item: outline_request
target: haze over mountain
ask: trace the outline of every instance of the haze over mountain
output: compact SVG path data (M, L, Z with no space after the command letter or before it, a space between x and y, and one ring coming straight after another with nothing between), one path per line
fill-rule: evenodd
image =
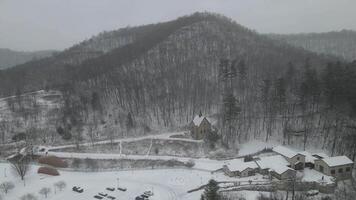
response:
M343 113L343 122L353 123L352 117L356 110L355 99L355 63L336 63L337 59L332 56L324 56L274 40L250 30L223 16L209 13L196 13L172 21L142 26L125 28L100 34L51 57L29 62L0 72L0 96L16 95L3 100L4 109L9 110L5 118L7 123L16 124L16 130L5 132L4 138L11 138L13 133L29 130L27 125L36 124L35 129L44 129L51 134L51 140L88 140L94 131L102 137L110 137L127 131L131 134L143 134L153 129L174 129L187 125L195 114L201 112L215 117L220 125L225 118L221 106L235 106L238 117L234 118L234 124L239 125L233 135L223 135L229 140L237 143L261 137L267 141L272 137L287 143L294 141L303 148L314 145L321 133L323 140L317 144L335 153L355 148L347 138L351 137L346 129L338 132L340 140L335 140L335 135L328 133L334 128L329 126L332 122L336 127L343 126L336 115ZM52 95L33 95L23 99L21 94L39 90L58 90ZM39 109L39 105L49 99L55 101L43 109ZM226 97L225 89L231 92ZM340 104L351 109L340 108ZM141 131L128 131L132 129L140 129ZM336 142L341 146L330 145Z
M345 59L349 61L356 60L356 31L348 30L344 30L340 31L337 31L321 33L312 33L290 34L268 34L267 36L274 39L286 42L291 45L298 47L301 47L305 49L316 53L333 55Z
M58 52L54 50L48 50L29 52L19 51L15 51L8 49L0 48L0 70L3 69L21 64L25 63L32 60L36 60L47 57L52 56L53 53Z

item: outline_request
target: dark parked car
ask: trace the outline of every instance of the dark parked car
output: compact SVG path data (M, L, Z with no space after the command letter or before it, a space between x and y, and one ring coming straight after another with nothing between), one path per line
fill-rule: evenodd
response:
M118 187L117 189L124 192L128 189L125 188L122 188Z
M84 190L82 188L75 186L71 189L74 191L79 193L83 193Z
M105 189L109 191L114 191L115 189L116 188L112 188L109 187Z
M95 195L94 198L99 199L103 199L103 197L98 195Z
M101 196L105 197L109 194L100 193L98 194Z

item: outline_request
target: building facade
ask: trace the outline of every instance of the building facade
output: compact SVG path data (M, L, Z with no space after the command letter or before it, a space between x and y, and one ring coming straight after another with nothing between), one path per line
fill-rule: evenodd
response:
M338 180L343 180L352 178L352 174L353 166L354 165L353 161L348 158L345 156L338 156L336 157L330 157L316 160L315 163L315 170L325 174L326 175L335 177Z
M273 151L279 154L285 158L288 162L291 168L298 170L300 170L304 169L305 165L305 155L302 154L294 151L282 146L278 146L273 148Z
M212 131L212 126L209 120L205 117L200 114L201 115L197 115L193 120L191 124L191 135L193 139L199 140L204 139L205 135Z

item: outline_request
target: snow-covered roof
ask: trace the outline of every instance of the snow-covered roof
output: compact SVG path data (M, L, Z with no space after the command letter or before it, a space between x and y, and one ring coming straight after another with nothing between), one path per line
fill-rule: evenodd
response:
M288 158L292 158L297 155L299 154L301 154L288 148L283 146L277 146L273 148L273 152L274 150L275 152Z
M274 155L276 156L261 157L260 160L256 161L260 168L263 169L269 169L270 171L274 171L278 173L279 174L281 174L287 171L288 170L294 170L286 166L289 165L288 161L280 155Z
M312 156L315 157L325 158L330 157L325 153L321 152L319 153L312 153Z
M234 159L226 162L226 166L228 167L230 171L241 171L239 172L246 170L244 169L250 168L254 169L258 168L257 164L253 161L248 162L244 162L244 160L242 159Z
M305 156L305 162L311 163L315 163L313 162L319 158L314 157L311 153L310 153L306 151L304 151L299 153Z
M353 164L353 161L348 158L347 156L338 156L334 157L330 157L321 159L327 164L327 165L331 167L345 165L349 164Z
M200 126L200 125L204 119L208 120L209 121L206 117L197 115L196 117L195 115L195 118L193 120L194 125L196 126Z
M311 153L307 151L301 151L303 152L298 152L301 154L305 156L305 162L314 163L315 160L320 159L317 157L324 158L330 157L324 153Z

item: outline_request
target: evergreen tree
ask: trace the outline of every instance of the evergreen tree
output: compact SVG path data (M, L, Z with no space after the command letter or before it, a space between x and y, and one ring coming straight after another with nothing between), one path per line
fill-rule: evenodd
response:
M127 116L126 123L126 127L128 131L132 129L133 127L134 129L134 124L132 116L130 112L129 112Z
M221 112L222 119L222 143L227 147L233 147L235 143L238 138L238 134L236 126L237 126L237 121L238 115L241 110L238 104L238 101L234 95L234 81L237 75L237 71L236 67L237 61L236 59L231 62L227 59L221 59L219 67L220 78L223 82L222 97L222 102L223 100Z
M218 183L214 180L212 178L206 186L203 194L201 198L201 199L208 200L219 200L220 198L219 194L218 193L219 188Z

